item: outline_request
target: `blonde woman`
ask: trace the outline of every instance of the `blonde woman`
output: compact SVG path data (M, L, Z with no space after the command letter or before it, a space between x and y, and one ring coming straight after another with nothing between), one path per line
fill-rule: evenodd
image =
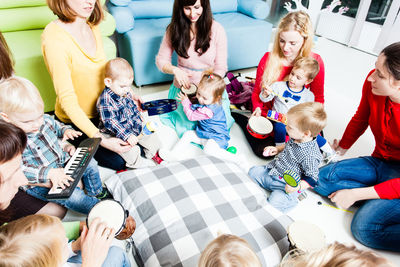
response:
M289 13L281 19L277 31L274 41L272 51L266 53L261 59L257 69L255 85L252 96L253 116L266 116L267 111L273 108L271 102L263 103L259 96L262 88L268 86L277 81L283 81L288 76L292 69L295 61L301 57L311 57L317 60L320 68L318 73L311 83L307 86L314 95L316 102L324 103L324 80L325 72L323 60L318 54L311 52L313 41L314 32L311 21L307 13L300 11ZM246 137L255 154L262 158L263 151L266 146L270 146L274 144L273 138L262 139L258 139L249 134L246 129L248 119L244 116L236 113L231 115L244 131Z
M298 251L291 251L285 256L280 265L280 267L351 267L355 266L360 267L394 267L394 265L384 258L379 256L371 251L358 249L354 246L348 246L336 242L327 246L321 250L313 253L303 254Z
M247 241L237 236L228 234L224 234L219 236L209 243L202 253L199 260L198 267L260 267L262 266L258 258L255 253L250 246Z

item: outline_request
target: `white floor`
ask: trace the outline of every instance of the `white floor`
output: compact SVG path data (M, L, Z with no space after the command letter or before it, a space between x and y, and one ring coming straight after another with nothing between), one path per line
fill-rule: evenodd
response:
M324 38L319 38L314 50L321 55L325 63L326 74L325 81L325 104L328 115L328 125L324 131L326 137L330 142L335 138L340 138L348 122L356 110L360 99L362 86L366 76L370 70L374 68L376 57L328 40ZM295 220L303 220L311 222L319 226L324 232L328 242L338 241L362 247L351 235L350 228L352 213L343 211L324 205L318 205L317 201L332 204L310 191L307 198L301 202L295 209L287 214ZM231 140L230 145L236 146L239 153L245 154L252 165L259 165L267 163L253 155L240 128L235 123L231 130ZM169 83L138 87L135 91L146 101L156 99L167 98ZM371 132L368 130L348 152L346 157L352 157L371 154L374 146L374 142ZM178 140L174 130L162 125L159 130L161 134L164 147L170 147ZM378 251L376 252L389 259L395 264L400 266L400 254ZM199 149L194 147L185 153L189 157L195 156L203 152ZM255 77L256 68L239 71L244 75ZM152 120L158 120L157 116L148 118ZM67 219L71 219L74 215L70 213Z

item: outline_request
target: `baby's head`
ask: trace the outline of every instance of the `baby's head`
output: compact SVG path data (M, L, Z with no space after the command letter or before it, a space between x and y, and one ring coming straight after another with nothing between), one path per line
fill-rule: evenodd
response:
M123 96L129 92L131 88L133 82L134 76L133 70L129 62L122 58L115 58L108 61L105 67L105 77L104 81L105 85L109 88L115 93L120 96Z
M289 87L292 88L302 89L304 85L311 83L318 73L319 71L319 65L318 61L313 58L309 57L304 57L300 58L295 62L291 72L290 72L288 80L289 84Z
M210 72L204 72L199 84L197 91L196 96L200 104L204 105L208 105L216 103L220 103L223 94L226 86L224 81L222 77L217 74Z
M69 254L68 247L68 239L66 238L65 231L59 219L55 217L43 214L41 215L36 214L27 216L11 222L6 225L0 227L0 266L6 266L10 267L25 266L29 267L40 266L62 266L67 260Z
M198 263L198 267L261 267L261 264L258 258L250 246L245 240L234 235L224 234L214 239L211 243L209 243L202 253Z
M307 102L296 105L288 110L287 115L287 125L286 127L288 135L293 139L301 141L302 140L309 139L317 136L323 129L327 123L327 115L322 104L317 102Z
M13 124L21 128L26 133L37 133L43 124L44 104L39 92L33 83L26 79L21 77L14 76L5 80L0 83L0 115L4 120Z

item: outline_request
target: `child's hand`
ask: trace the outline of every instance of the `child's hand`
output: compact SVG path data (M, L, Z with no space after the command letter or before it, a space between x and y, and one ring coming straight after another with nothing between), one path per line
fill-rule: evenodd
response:
M177 101L178 100L182 102L186 99L188 99L188 97L185 93L181 92L179 92L177 97Z
M71 156L75 153L76 149L72 144L66 143L63 148L63 151L67 152Z
M131 97L137 107L139 111L139 112L143 112L142 107L141 109L141 104L144 103L141 97L135 94L134 95L132 89L131 91Z
M272 92L271 88L268 86L264 86L262 89L262 96L265 98L267 98Z
M273 146L268 146L264 148L263 155L264 157L273 156L277 154L278 152L278 148Z
M137 144L139 140L138 139L135 135L131 134L127 141L129 144L129 145L133 147L134 146Z
M60 188L65 189L65 187L70 185L70 181L74 181L74 179L64 173L64 169L62 168L54 168L49 171L47 176L50 180L52 184L51 187L52 185L51 189L55 189L58 187L62 187Z
M69 139L74 140L74 138L76 138L82 135L82 133L78 131L76 131L72 129L68 129L64 132L62 141L65 141Z
M288 194L299 191L300 189L300 183L297 187L293 187L287 184L285 186L285 192Z
M252 114L252 116L256 116L257 117L261 116L261 112L262 114L261 109L260 107L257 107Z

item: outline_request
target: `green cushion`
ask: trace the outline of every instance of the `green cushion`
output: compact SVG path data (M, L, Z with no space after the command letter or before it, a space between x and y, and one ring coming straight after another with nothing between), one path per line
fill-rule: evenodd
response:
M0 3L0 8L11 8L22 7L37 6L41 6L46 5L46 0L1 0Z
M78 221L75 221L71 222L62 222L62 224L66 233L66 238L67 236L68 240L76 240L79 236L79 230L80 222Z

